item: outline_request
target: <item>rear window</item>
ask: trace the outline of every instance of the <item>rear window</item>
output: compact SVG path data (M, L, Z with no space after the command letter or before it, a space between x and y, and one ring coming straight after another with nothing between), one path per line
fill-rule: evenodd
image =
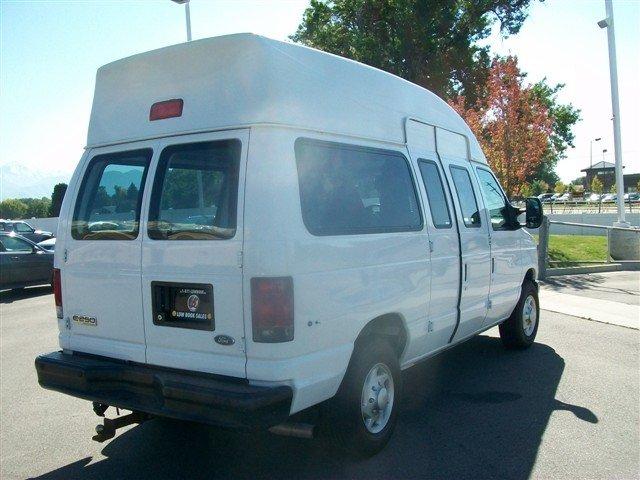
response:
M481 228L481 221L477 202L468 170L465 168L451 166L450 169L453 180L462 212L463 220L466 227L471 228Z
M148 236L157 240L211 240L232 238L236 233L238 182L241 143L238 139L171 146L164 149L161 155L154 183L149 214Z
M309 232L315 235L341 235L409 231L419 230L423 227L415 189L406 158L399 152L303 139L296 141L296 155L303 220Z
M140 210L144 183L152 153L151 148L96 156L89 163L77 198L72 221L72 238L79 240L132 240L136 238L139 230Z

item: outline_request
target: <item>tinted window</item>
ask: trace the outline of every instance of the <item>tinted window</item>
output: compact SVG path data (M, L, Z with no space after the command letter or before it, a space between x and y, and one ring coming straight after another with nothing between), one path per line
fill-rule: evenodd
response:
M92 159L85 174L75 206L72 227L72 237L79 240L132 240L137 237L139 228L140 208L144 183L152 151L147 149L113 154L99 155Z
M464 223L466 227L471 227L476 228L481 226L481 221L477 201L473 189L470 176L468 170L464 168L452 166L450 169L459 201Z
M29 252L33 251L33 246L29 243L19 238L8 236L3 236L1 239L3 245L7 252L16 252L20 251Z
M435 163L430 161L420 160L419 165L421 174L427 194L429 206L433 220L435 228L451 228L451 219L444 189L438 167Z
M396 152L300 139L296 144L296 153L303 220L310 233L317 235L335 235L420 230L422 223L413 182L405 157Z
M482 169L477 169L478 175L486 206L490 214L492 227L495 231L504 228L508 221L506 203L505 198L499 185L493 176L489 171Z
M227 239L235 236L238 187L238 180L241 144L238 140L219 141L172 146L165 149L161 155L152 193L148 233L150 238L162 240L204 240Z
M20 223L16 223L16 231L20 233L33 233L34 229L29 226L28 224L21 222Z

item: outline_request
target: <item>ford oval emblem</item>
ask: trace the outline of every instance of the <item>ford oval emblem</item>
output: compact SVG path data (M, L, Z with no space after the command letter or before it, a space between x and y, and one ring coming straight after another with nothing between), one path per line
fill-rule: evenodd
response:
M234 338L226 335L218 335L214 337L215 342L221 345L225 346L229 346L234 344L235 342Z

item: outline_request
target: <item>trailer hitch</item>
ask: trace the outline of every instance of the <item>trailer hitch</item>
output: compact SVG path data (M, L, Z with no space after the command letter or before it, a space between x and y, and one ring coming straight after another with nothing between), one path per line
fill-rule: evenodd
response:
M112 419L104 418L103 424L98 424L95 429L96 433L92 438L93 440L101 443L114 437L117 429L134 424L140 424L149 419L150 415L140 412L135 412Z

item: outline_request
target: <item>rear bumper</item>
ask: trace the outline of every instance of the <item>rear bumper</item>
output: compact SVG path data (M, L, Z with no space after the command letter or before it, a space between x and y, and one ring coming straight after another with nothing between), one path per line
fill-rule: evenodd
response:
M292 399L292 390L289 386L263 387L249 385L246 381L187 371L169 369L80 354L65 354L60 351L36 357L35 364L39 383L42 387L80 398L120 408L179 419L229 427L244 428L267 427L281 423L288 418Z

